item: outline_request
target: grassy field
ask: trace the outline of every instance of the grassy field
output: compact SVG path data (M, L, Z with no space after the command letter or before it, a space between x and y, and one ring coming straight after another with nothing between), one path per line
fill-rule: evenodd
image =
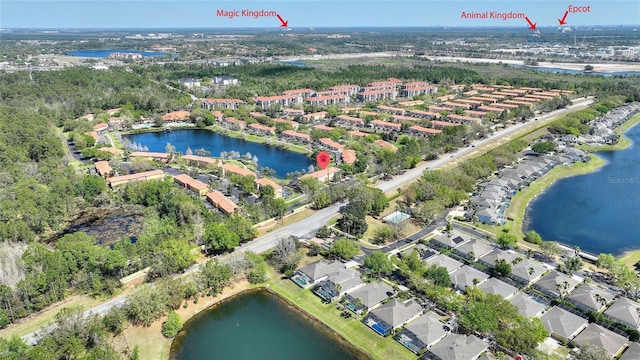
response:
M543 176L532 183L525 189L517 193L512 199L507 212L508 217L515 220L509 222L504 226L519 238L523 238L522 225L526 208L529 202L538 194L548 187L555 181L559 179L587 173L591 172L601 167L605 162L601 159L595 156L591 156L591 161L582 164L582 162L567 166L564 165L556 167Z
M634 267L636 263L640 262L640 250L633 250L635 251L630 251L625 253L624 255L620 257L620 260L626 264L632 267Z
M357 348L369 355L373 359L389 360L415 359L416 356L390 337L383 338L365 325L359 319L353 318L345 319L340 316L342 311L337 308L336 304L325 304L309 290L303 290L287 279L281 279L274 272L269 285L269 289L294 304L314 318L318 320L340 335L347 341Z

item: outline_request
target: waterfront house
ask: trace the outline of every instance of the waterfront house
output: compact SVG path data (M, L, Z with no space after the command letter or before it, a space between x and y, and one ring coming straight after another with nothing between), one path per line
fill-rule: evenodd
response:
M256 134L263 135L270 135L275 134L275 127L271 127L262 125L257 123L253 123L248 126L248 127L250 131Z
M518 291L518 288L496 278L491 278L479 285L478 288L486 293L494 294L508 300L510 298Z
M112 188L117 186L124 185L130 182L137 181L158 180L164 178L164 172L161 170L153 170L134 174L112 177L107 179L107 181Z
M440 360L476 360L489 348L489 344L481 339L474 335L465 335L450 333L441 340L432 346L424 356L425 359Z
M365 284L360 277L360 272L356 270L348 268L342 268L337 271L329 274L326 279L318 282L314 288L313 292L324 300L330 302L347 294L348 293L364 286Z
M590 311L599 312L601 311L614 299L615 295L595 285L589 284L583 284L575 289L569 297L566 299L577 307L577 308L586 312Z
M401 326L405 323L409 322L422 314L423 310L416 300L410 299L404 302L397 299L393 299L388 302L371 311L363 320L364 323L379 334L385 336Z
M521 315L526 318L532 318L540 316L547 307L548 306L540 302L535 300L529 295L525 293L518 293L513 297L509 300L518 310Z
M256 176L254 172L243 167L233 164L226 163L221 166L221 167L223 171L223 176L228 176L231 174L236 174L242 176L251 176L255 177Z
M208 185L198 180L194 179L189 176L185 174L181 174L174 177L174 181L178 184L200 195L205 195L208 191Z
M190 112L188 111L172 111L162 116L162 120L166 122L183 122L189 120L190 116Z
M396 336L396 340L413 352L419 354L423 350L435 344L446 336L448 332L445 330L445 326L440 320L440 315L432 311L428 311L406 325L404 327Z
M328 168L303 175L299 178L302 179L312 177L323 183L329 181L334 180L336 176L340 171L340 169L335 167L328 167Z
M210 166L219 166L221 165L221 161L213 158L195 155L183 155L180 159L187 162L187 164L191 165L195 165L203 167Z
M274 181L266 178L258 178L253 181L256 185L256 189L259 191L261 187L266 186L270 186L273 188L274 192L274 198L278 198L283 196L283 191L282 186L281 186Z
M621 324L628 326L633 329L640 330L640 303L634 301L625 297L619 297L603 314L610 319Z
M573 289L582 281L555 270L551 270L533 285L534 288L548 295L553 298L563 297L573 291Z
M213 205L220 210L226 214L230 214L235 212L239 207L230 199L225 196L221 192L217 191L212 191L214 192L209 192L206 196L207 200Z
M317 284L321 281L326 280L330 274L336 273L345 268L345 265L339 261L328 262L324 260L320 260L303 267L297 270L291 280L299 286L305 289L309 288Z
M379 281L374 281L352 291L345 296L345 301L344 303L347 308L357 314L361 314L365 310L369 311L377 307L384 301L395 295L394 288L385 282Z
M578 335L573 340L577 345L584 346L588 344L592 346L596 346L604 349L610 358L613 358L619 355L626 347L628 340L625 336L620 335L597 324L591 323Z
M476 286L481 284L489 278L489 275L467 265L462 266L462 267L450 274L450 279L454 287L455 288L461 291L465 291L468 286Z
M232 130L241 130L245 128L246 126L246 122L241 120L237 120L236 118L232 117L224 117L222 120L222 124L231 129Z
M588 326L588 320L581 317L559 307L555 306L541 316L540 320L541 320L545 328L553 338L562 341L572 339L585 328Z
M443 254L439 254L431 258L425 260L428 267L434 266L439 267L444 267L447 271L450 274L458 269L463 266L463 263L448 256Z

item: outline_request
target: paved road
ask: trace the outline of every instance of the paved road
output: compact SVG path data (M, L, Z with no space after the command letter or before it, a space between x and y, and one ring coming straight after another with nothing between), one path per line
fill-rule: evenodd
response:
M263 236L257 238L236 248L235 252L251 251L257 253L261 253L274 247L279 239L289 236L302 236L325 225L329 219L339 213L340 208L347 204L343 202L318 211L311 216L295 223L281 228ZM421 176L426 169L436 169L475 149L468 146L437 160L430 161L390 180L376 186L385 192L399 187ZM103 315L113 308L123 306L126 300L125 296L121 295L112 299L85 312L85 316L96 314ZM497 139L508 135L531 123L527 122L515 125L499 131L487 138L473 143L477 146L481 146ZM426 230L440 226L439 222L407 238L381 249L385 252L392 251L420 238L430 232ZM538 117L538 121L542 121L557 115L590 105L594 100L588 100L571 106L565 109L558 110ZM35 331L22 337L28 344L33 345L41 338ZM184 272L189 273L197 270L202 264L195 264ZM40 331L45 333L52 328L48 327Z

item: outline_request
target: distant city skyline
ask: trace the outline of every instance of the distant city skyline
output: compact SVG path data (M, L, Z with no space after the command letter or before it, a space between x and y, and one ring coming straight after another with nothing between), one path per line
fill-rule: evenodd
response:
M595 0L580 3L548 0L528 1L480 0L426 0L416 1L402 0L374 1L354 0L337 1L331 0L288 0L218 1L136 0L120 1L70 0L1 0L0 5L0 28L73 29L96 29L125 28L129 29L178 28L278 28L281 22L274 16L257 18L240 16L232 19L215 15L218 10L263 10L277 12L292 28L331 27L528 27L527 22L521 18L504 20L497 18L478 19L461 17L462 12L473 13L494 12L523 14L540 27L558 26L557 18L561 18L570 5L589 6L590 12L568 13L566 26L591 26L640 25L640 0L619 0L615 1Z

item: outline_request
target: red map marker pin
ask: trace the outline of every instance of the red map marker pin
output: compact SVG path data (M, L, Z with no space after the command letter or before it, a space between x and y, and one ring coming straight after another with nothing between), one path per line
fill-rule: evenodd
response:
M327 167L331 160L331 156L326 152L322 151L324 152L319 152L316 157L316 161L320 168L324 170Z

